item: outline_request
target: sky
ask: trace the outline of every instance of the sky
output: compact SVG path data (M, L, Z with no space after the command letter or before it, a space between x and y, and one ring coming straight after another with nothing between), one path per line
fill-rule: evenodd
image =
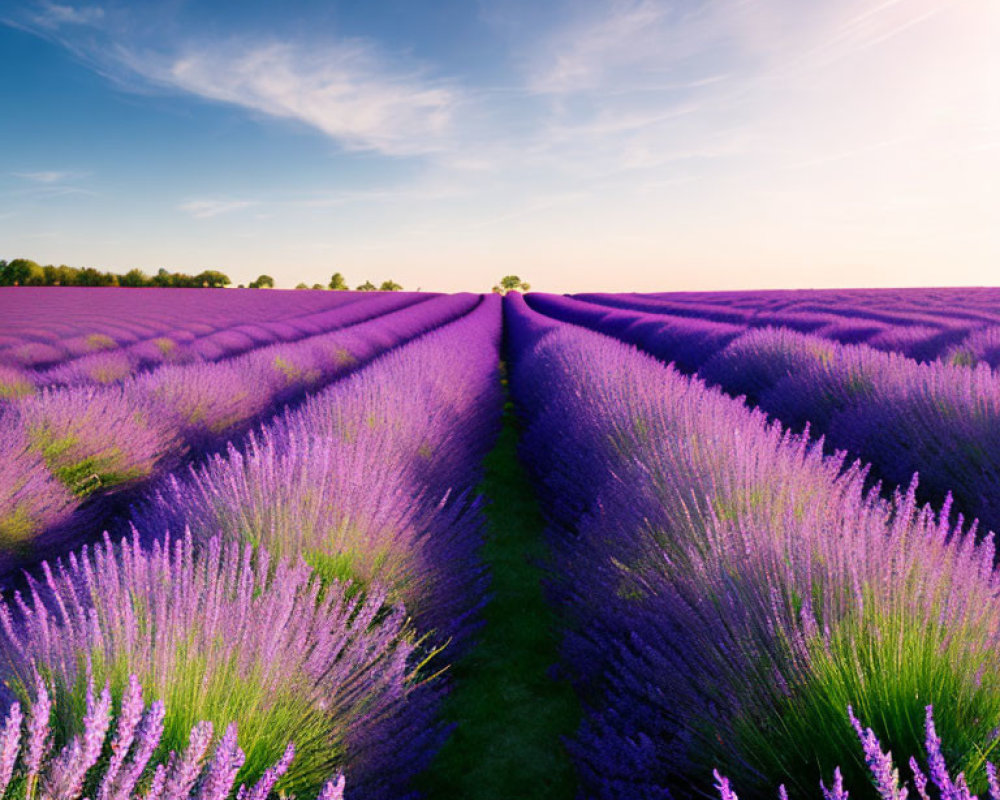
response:
M502 275L517 274L538 290L557 292L1000 284L1000 0L441 0L238 2L1 0L0 5L0 257L123 271L222 269L237 283L269 273L281 287L327 281L338 270L353 285L392 279L409 289L487 291Z

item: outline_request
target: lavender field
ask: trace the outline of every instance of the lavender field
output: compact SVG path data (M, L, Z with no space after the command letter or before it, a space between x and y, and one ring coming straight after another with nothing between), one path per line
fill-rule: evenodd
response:
M465 798L766 798L1000 800L1000 589L993 535L1000 520L1000 289L841 290L579 295L18 287L0 289L0 796L28 800L201 800Z

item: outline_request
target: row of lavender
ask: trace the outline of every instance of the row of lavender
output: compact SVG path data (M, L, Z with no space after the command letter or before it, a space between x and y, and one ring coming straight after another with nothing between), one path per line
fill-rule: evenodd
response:
M447 660L467 643L483 598L483 571L476 558L482 521L472 492L482 457L499 427L499 299L487 296L457 319L388 354L251 433L245 442L162 482L133 509L131 536L74 553L2 608L4 685L14 698L0 737L0 792L22 797L225 798L236 781L247 783L237 796L262 800L274 790L332 798L344 790L331 776L346 771L348 797L410 797L409 780L424 766L447 732L435 715ZM52 736L67 744L61 753L49 752ZM106 742L112 716L117 733ZM157 700L144 704L143 688Z
M1000 294L994 289L901 289L897 290L807 290L780 292L735 292L650 295L636 294L580 294L577 298L600 306L716 321L752 327L780 326L813 333L845 343L865 342L879 349L897 351L922 360L931 360L948 352L964 337L987 328L1000 325L1000 315L997 311Z
M22 565L71 546L81 531L95 527L120 492L145 484L180 465L193 454L209 450L271 413L279 406L318 389L378 355L471 309L478 301L478 295L438 296L354 325L289 344L264 347L223 362L164 367L109 386L74 386L44 390L0 409L0 451L6 455L0 466L0 574L8 575ZM346 307L346 322L351 322L351 306Z
M527 303L541 312L621 338L733 395L740 395L792 429L825 435L827 444L873 464L878 477L896 486L906 486L916 473L920 474L920 499L941 504L949 494L968 519L977 518L984 530L1000 530L1000 376L983 364L972 367L941 363L920 363L896 353L887 353L862 345L841 345L817 336L779 328L752 330L740 334L711 322L693 319L681 325L665 323L656 316L616 312L613 317L594 312L597 307L564 297L531 295Z
M918 507L912 489L888 501L865 489L866 470L767 420L764 415L613 339L544 317L515 296L506 303L513 390L526 424L522 449L551 523L554 601L565 610L564 662L585 706L585 719L572 744L587 798L669 798L709 792L715 767L751 796L769 796L779 783L802 796L815 795L823 779L827 798L866 797L874 774L879 797L900 798L899 775L873 734L854 721L870 722L894 754L917 753L929 742L930 774L945 797L961 797L966 783L978 791L994 780L990 760L1000 719L1000 621L991 536L982 544L927 507ZM914 760L910 772L923 797L926 779ZM952 781L944 765L946 759L964 772ZM937 729L924 725L931 704ZM731 796L729 780L718 780L725 797Z
M0 288L0 300L5 312L0 321L0 362L30 368L41 368L103 349L132 346L164 337L179 345L212 335L216 331L245 326L247 331L272 331L279 334L300 319L357 301L359 297L354 293L250 292L208 292L169 289L156 292L80 287L51 290L28 287Z
M150 339L119 343L100 333L90 332L65 342L67 350L77 338L86 344L86 350L41 365L3 364L4 356L0 351L0 399L14 400L52 386L114 383L161 365L179 365L228 359L269 344L290 343L321 334L417 303L432 295L403 294L375 295L362 301L350 296L322 311L271 321L248 322L239 320L240 302L221 302L217 304L228 324L205 325L208 332L198 336L185 329L182 336L175 330ZM37 344L10 349L10 355L22 355L37 349ZM92 299L99 309L112 298L101 296ZM169 308L178 317L184 312L184 306L178 303ZM226 301L233 295L221 295Z
M596 306L595 313L617 310L633 315L655 315L659 322L683 326L693 320L716 325L715 332L737 334L752 328L781 327L812 334L844 344L865 344L879 350L898 353L922 361L942 360L968 364L969 359L984 360L995 366L1000 362L1000 294L995 290L980 290L978 294L959 290L895 290L878 292L812 292L795 301L767 302L765 293L754 292L738 293L730 297L730 302L711 296L586 294L576 295L574 299ZM935 300L940 293L946 293L947 301ZM899 296L909 296L908 301L893 300Z

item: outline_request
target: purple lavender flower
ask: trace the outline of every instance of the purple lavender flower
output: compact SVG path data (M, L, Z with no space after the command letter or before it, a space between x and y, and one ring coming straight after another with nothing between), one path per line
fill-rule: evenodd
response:
M124 763L127 754L135 737L142 716L144 705L141 686L136 676L131 674L126 688L122 695L120 708L117 718L117 728L111 744L111 755L104 773L96 800L108 800L110 791Z
M568 325L543 323L521 298L507 298L505 312L515 344L511 385L526 421L521 448L548 518L555 576L550 592L567 614L564 663L591 702L572 748L588 796L615 798L627 781L639 795L687 785L704 792L705 767L715 764L757 793L778 782L801 792L839 763L851 780L863 769L849 725L828 726L832 697L853 696L867 708L935 696L942 677L984 720L976 730L950 731L972 753L994 725L999 624L992 544L949 520L951 510L920 507L914 486L888 501L866 488L867 469L824 454L821 442L790 434L755 411L615 341ZM895 706L884 739L897 749L915 733Z
M834 775L833 784L829 790L821 780L820 785L824 800L848 800L849 794L844 788L842 775L839 766L834 769Z
M0 796L3 796L12 777L20 746L22 716L19 703L14 702L9 709L0 734Z
M31 707L27 730L25 761L26 797L30 799L33 795L39 772L51 746L49 725L52 708L52 702L46 686L38 672L34 670L35 697Z
M244 777L258 777L286 749L288 733L294 734L298 757L283 780L287 789L314 790L341 766L358 775L358 785L380 771L396 769L402 782L410 777L404 765L423 763L427 742L414 737L395 740L389 734L399 726L439 730L424 699L434 697L439 686L411 682L409 656L415 650L403 607L391 607L381 587L373 584L364 596L350 596L346 585L334 582L322 589L305 563L270 562L266 552L236 542L224 545L216 538L197 551L189 539L157 543L145 552L134 538L114 547L106 536L104 543L45 570L45 584L33 588L31 601L14 598L21 625L11 625L9 614L4 617L3 631L8 654L7 680L14 689L28 685L35 662L51 675L61 697L85 680L79 667L82 653L93 659L95 678L104 679L104 664L132 673L170 709L206 722L164 780L164 797L170 800L185 794L203 759L210 735L208 721L220 728L235 721L243 737L242 748L247 755ZM166 731L159 746L181 751L177 723L168 717L166 726L145 726L138 734L137 752L145 758L146 732ZM121 786L134 785L138 773L127 764L105 793L118 798ZM70 703L56 703L61 730L79 731L79 721L66 716ZM43 753L44 732L29 735L29 753Z

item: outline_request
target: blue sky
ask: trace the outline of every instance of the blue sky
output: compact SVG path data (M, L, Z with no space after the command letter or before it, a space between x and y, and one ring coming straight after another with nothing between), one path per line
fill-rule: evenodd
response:
M267 271L283 286L324 281L337 269L353 284L391 277L408 288L484 290L510 272L547 291L649 291L767 287L997 284L1000 259L1000 5L992 0L688 0L620 0L453 2L63 2L33 1L0 4L0 256L114 269L224 270L239 283Z

